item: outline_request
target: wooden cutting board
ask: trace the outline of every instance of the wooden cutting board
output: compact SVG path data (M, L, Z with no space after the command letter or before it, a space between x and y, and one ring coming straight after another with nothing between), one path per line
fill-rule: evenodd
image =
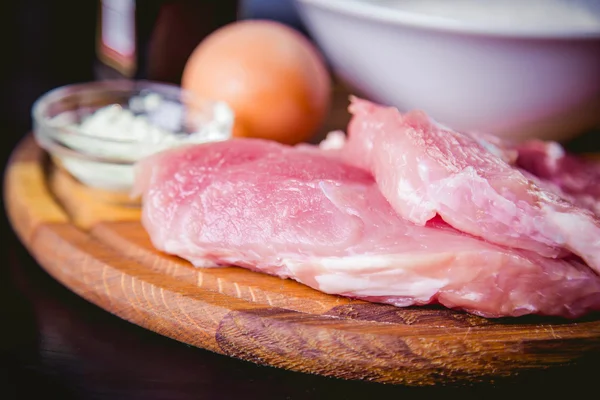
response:
M112 205L106 194L86 188L52 164L31 137L26 137L14 152L5 176L5 201L9 217L18 235L44 269L68 288L98 306L130 322L182 342L253 362L322 375L413 385L483 381L512 375L527 370L577 364L584 355L600 357L600 315L577 321L531 318L493 320L435 307L401 309L323 294L298 283L237 268L197 269L183 260L155 251L139 221L139 208Z

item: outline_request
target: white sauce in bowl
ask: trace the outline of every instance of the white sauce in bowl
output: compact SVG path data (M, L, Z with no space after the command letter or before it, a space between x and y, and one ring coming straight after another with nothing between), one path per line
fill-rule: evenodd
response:
M76 111L65 111L53 117L47 124L58 129L54 136L62 144L78 152L84 157L74 157L55 154L54 158L77 179L89 186L118 191L129 191L134 183L134 162L144 157L172 147L226 140L230 138L234 115L228 105L222 102L214 102L204 121L195 121L190 132L181 131L182 122L185 118L184 106L180 103L163 98L156 93L131 97L127 108L117 104L111 104L98 109L83 118L79 118ZM97 161L85 157L86 155L121 160L121 162Z

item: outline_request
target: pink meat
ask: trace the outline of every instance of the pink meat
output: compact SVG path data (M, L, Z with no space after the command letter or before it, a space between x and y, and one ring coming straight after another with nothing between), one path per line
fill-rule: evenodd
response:
M596 215L600 215L600 162L585 159L569 154L556 142L545 142L533 140L515 146L518 152L517 165L542 180L576 205L593 211Z
M397 109L384 107L359 99L353 99L350 110L354 114L348 129L348 140L344 150L346 160L372 172L382 193L401 216L421 226L438 215L455 228L501 245L529 250L548 257L564 256L566 252L571 252L581 257L595 271L600 272L600 222L595 215L564 200L558 195L540 187L493 151L488 151L479 140L438 125L422 112L415 111L402 115Z
M469 133L467 134L486 149L521 171L524 175L538 186L546 191L554 193L563 199L575 205L592 211L596 216L600 216L600 162L567 153L559 143L550 141L530 140L520 143L508 142L492 135Z
M136 167L136 190L143 195L143 223L157 249L183 257L199 267L235 265L287 278L291 278L323 292L403 306L437 303L489 317L514 316L532 313L575 317L600 308L600 278L584 265L576 261L546 259L532 252L504 248L459 232L436 217L423 225L416 225L398 216L382 195L369 172L346 164L315 149L295 148L260 140L237 139L229 141L170 150L145 159Z
M551 141L531 140L519 143L510 142L491 135L469 133L469 136L475 140L486 149L520 170L526 177L545 190L556 194L575 205L592 211L596 216L600 216L600 161L587 159L567 152L559 143Z

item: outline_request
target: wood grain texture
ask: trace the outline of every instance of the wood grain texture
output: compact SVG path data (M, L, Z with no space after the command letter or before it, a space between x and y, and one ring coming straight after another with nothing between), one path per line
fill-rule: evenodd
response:
M12 225L24 242L30 241L33 233L38 226L48 223L69 223L69 219L63 209L51 199L51 195L47 187L44 167L47 161L47 157L32 138L27 138L20 143L17 150L13 152L5 173L4 184L5 207L10 219L19 222Z
M46 171L47 175L47 185L50 191L74 224L79 227L86 230L98 223L104 221L139 221L141 213L139 206L135 207L135 201L129 198L128 193L116 193L85 187L62 168L51 168Z
M156 251L139 221L139 210L104 202L102 197L54 168L31 138L26 138L15 151L5 175L5 200L9 217L18 235L45 270L74 292L110 312L140 326L188 344L257 363L322 375L408 385L423 385L480 382L513 375L525 370L573 365L584 357L600 357L600 316L593 316L577 321L531 317L515 319L487 319L438 307L398 308L323 294L298 283L237 268L197 269L185 261Z

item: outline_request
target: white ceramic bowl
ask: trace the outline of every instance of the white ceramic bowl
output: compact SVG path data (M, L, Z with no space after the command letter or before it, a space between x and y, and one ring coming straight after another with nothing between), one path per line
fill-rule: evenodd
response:
M387 0L296 0L300 15L336 72L357 93L382 103L396 106L401 110L422 109L439 122L459 130L486 132L519 139L530 137L561 140L571 138L600 124L600 27L571 26L563 21L556 26L527 24L490 24L437 17L381 6ZM600 0L587 0L594 13L600 11Z

